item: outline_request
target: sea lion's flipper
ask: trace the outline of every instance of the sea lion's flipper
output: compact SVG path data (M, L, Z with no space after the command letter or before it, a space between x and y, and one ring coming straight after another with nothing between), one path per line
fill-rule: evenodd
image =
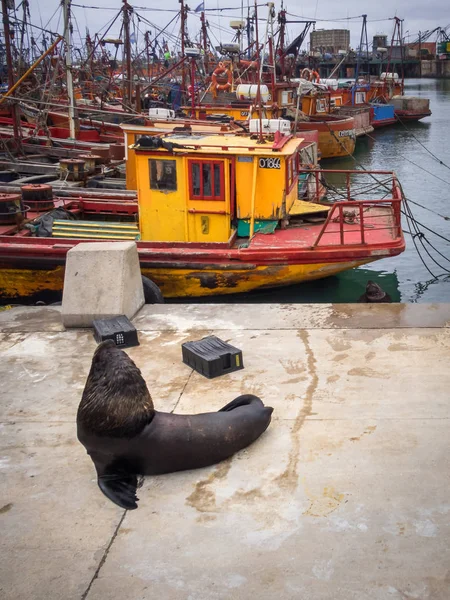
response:
M106 497L119 506L125 509L132 510L138 508L137 501L139 500L136 495L136 491L138 484L138 480L136 475L132 474L118 472L116 473L111 473L98 476L98 485Z
M233 410L241 406L253 404L258 404L264 406L260 398L251 394L243 395L238 397L219 410L219 412L228 412Z

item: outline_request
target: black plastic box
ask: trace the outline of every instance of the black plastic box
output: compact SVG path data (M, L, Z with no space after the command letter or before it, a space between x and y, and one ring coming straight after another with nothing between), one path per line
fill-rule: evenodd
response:
M94 336L96 341L99 343L108 339L112 339L118 347L130 347L139 345L138 335L136 329L127 317L124 315L108 319L98 319L93 321Z
M208 378L214 378L224 374L230 373L244 368L243 361L242 351L214 336L209 336L197 341L182 343L182 354L183 362L201 374Z

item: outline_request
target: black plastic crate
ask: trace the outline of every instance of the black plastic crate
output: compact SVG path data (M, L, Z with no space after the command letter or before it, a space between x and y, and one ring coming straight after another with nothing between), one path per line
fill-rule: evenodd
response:
M124 315L108 319L98 319L93 321L94 336L96 341L99 343L108 339L112 339L118 347L130 347L139 345L138 335L136 329L127 317Z
M182 354L183 362L201 374L208 378L214 378L224 374L230 373L244 368L243 361L242 351L214 336L209 336L197 341L182 343Z

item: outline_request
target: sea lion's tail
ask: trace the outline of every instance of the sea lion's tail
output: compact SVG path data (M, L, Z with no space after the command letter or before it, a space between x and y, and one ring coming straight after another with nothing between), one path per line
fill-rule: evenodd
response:
M247 432L245 433L246 443L241 447L245 447L254 441L266 430L270 423L273 408L265 405L259 397L250 394L246 394L238 397L222 408L219 412L232 412L236 410L236 417L233 421L233 429Z
M258 397L254 395L250 394L245 394L247 395L242 395L236 398L232 401L219 410L219 412L228 412L233 410L239 407L253 404L254 405L258 405L264 407L262 400Z

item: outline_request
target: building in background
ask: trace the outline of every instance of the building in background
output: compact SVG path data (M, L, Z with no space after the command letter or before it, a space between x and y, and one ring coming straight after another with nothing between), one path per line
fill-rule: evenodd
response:
M378 52L378 49L383 49L387 48L388 41L387 40L387 35L383 34L378 34L373 36L373 40L372 47L373 52L376 53Z
M337 54L341 51L347 51L350 47L350 31L346 29L332 29L330 30L321 29L310 32L310 50L313 52L319 52L323 53Z
M416 42L406 44L406 56L410 58L431 59L435 59L437 51L437 46L436 42Z

